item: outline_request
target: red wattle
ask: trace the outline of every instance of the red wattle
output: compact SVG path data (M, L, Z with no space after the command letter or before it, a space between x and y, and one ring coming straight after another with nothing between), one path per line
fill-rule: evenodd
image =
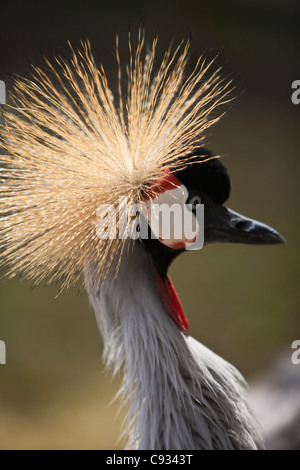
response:
M189 325L189 323L186 317L181 303L177 293L171 280L168 275L164 281L159 274L157 274L157 281L162 300L168 312L173 320L177 326L182 332L187 332Z

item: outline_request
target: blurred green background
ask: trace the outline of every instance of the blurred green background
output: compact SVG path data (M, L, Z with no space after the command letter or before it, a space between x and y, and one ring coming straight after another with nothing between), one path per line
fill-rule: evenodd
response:
M80 38L90 38L94 52L116 79L115 34L120 34L122 62L127 59L127 36L129 27L134 35L141 21L144 25L148 40L159 34L159 49L162 53L172 39L178 41L192 34L192 61L203 53L211 58L219 53L217 62L224 65L224 75L234 79L237 99L228 108L228 115L208 133L206 143L214 152L223 155L231 176L233 189L228 205L233 209L272 225L286 237L287 243L281 246L263 247L216 245L180 257L172 266L171 274L190 322L190 333L216 352L237 366L248 379L268 365L279 351L290 348L292 341L300 338L299 299L299 127L300 107L291 103L291 83L300 78L299 41L299 2L290 0L250 1L150 1L144 4L140 1L22 2L17 0L0 5L0 80L6 80L9 92L8 73L29 76L29 63L42 64L42 56L67 51L66 40L78 45ZM78 296L76 288L54 301L56 288L38 288L30 291L30 286L13 281L2 280L0 284L0 339L7 343L7 365L0 366L0 449L105 449L122 448L123 442L118 440L123 414L116 415L118 404L109 405L118 387L118 380L112 381L103 371L101 360L102 344L94 316L85 294Z

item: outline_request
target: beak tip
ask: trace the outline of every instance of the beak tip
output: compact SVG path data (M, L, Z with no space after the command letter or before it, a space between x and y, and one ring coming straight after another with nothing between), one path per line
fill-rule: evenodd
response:
M281 244L286 243L286 239L278 232L272 228L270 228L266 226L266 231L261 233L261 244L264 245L277 245ZM259 241L258 244L260 244Z
M280 233L276 232L276 239L275 243L279 244L286 243L287 240L283 237Z

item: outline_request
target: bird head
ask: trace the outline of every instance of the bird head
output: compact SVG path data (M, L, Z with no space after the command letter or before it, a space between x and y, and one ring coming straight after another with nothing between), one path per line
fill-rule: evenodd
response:
M200 248L204 244L220 241L263 244L282 242L282 237L270 227L241 216L223 206L230 193L229 177L222 163L206 149L200 146L206 130L222 117L215 114L215 109L229 101L230 88L219 75L219 69L211 71L212 64L200 58L191 74L185 73L189 55L189 42L184 42L174 50L171 45L155 71L157 38L144 54L145 34L140 30L138 47L134 50L130 42L130 61L127 69L127 86L124 87L121 65L117 46L116 54L118 65L118 90L113 95L102 65L96 64L89 41L82 44L82 49L78 51L71 50L71 61L55 58L54 64L47 60L47 72L34 66L31 79L16 79L12 97L16 106L7 106L3 111L4 124L0 126L0 238L1 242L0 263L5 265L8 276L20 275L36 284L44 280L48 283L62 281L62 288L75 284L91 263L98 264L90 275L96 285L104 280L111 267L116 266L116 275L127 244L126 235L131 220L126 206L143 202L146 207L156 199L164 203L176 202L183 214L190 215L190 227L192 233L178 239L173 234L160 236L155 227L155 216L150 221L146 210L147 227L158 236L141 241L154 260L159 273L164 277L171 260L184 250ZM114 209L124 200L125 237L114 236L116 230L106 231L108 206L115 222ZM204 204L204 223L198 218L197 205Z
M187 250L199 249L208 244L217 242L251 244L258 245L270 245L282 243L286 240L273 228L263 223L240 214L228 208L224 204L229 197L231 188L230 180L227 170L220 160L213 155L211 151L204 147L200 147L193 150L192 158L198 157L196 161L175 172L165 171L160 179L153 185L146 202L144 225L148 224L148 229L142 231L146 236L139 239L146 251L148 251L154 263L157 274L156 281L163 302L167 311L179 329L184 332L188 329L189 323L186 317L182 306L171 281L167 274L171 262L180 254ZM174 229L171 236L169 231L167 238L162 235L163 218L159 218L160 210L150 210L153 204L164 205L168 208L177 206L179 210L173 212L173 220L169 218L166 222L183 229L177 237ZM190 240L186 235L184 224L185 220L189 220L189 227L194 224L194 228ZM190 218L184 217L190 211ZM203 210L197 210L201 205ZM168 209L166 215L170 215Z
M149 215L149 209L146 215L150 230L146 238L141 240L146 250L150 252L154 260L159 273L162 277L166 276L168 267L173 259L181 253L187 250L199 249L208 244L217 242L226 243L235 243L259 245L270 245L282 243L286 240L274 229L266 224L237 213L224 205L229 197L231 189L230 177L220 158L216 158L210 150L204 147L198 147L193 152L193 158L197 155L197 161L193 162L182 169L173 173L164 175L158 186L157 182L155 188L159 187L159 193L155 192L150 203L157 202L172 206L176 204L183 210L177 213L174 211L174 225L176 225L176 214L180 216L180 223L184 218L183 211L190 211L194 220L195 230L193 234L194 238L190 240L183 236L164 239L159 233L158 226L158 221L154 211L151 221ZM197 209L201 204L204 210L197 213Z

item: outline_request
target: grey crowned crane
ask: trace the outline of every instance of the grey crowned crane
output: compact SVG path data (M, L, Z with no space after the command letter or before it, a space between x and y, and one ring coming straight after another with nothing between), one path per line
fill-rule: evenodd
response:
M96 64L87 41L78 52L73 51L70 63L56 57L55 66L48 61L48 72L35 68L31 79L15 81L15 109L4 109L5 124L2 128L0 231L3 242L2 259L10 276L22 273L24 278L35 283L61 281L62 289L72 285L82 275L103 337L105 364L116 373L122 368L124 375L121 396L130 403L125 430L128 436L128 449L260 449L263 445L256 422L249 407L244 379L235 368L187 334L188 322L173 285L167 274L171 261L187 249L197 249L202 220L198 220L197 205L204 204L204 243L221 242L260 244L282 243L283 239L274 229L230 210L223 205L230 193L229 176L221 161L202 145L205 130L219 119L210 117L216 107L228 101L228 86L219 78L218 71L208 74L211 65L200 59L189 76L185 75L189 43L184 43L173 51L169 47L156 72L154 66L157 39L143 55L144 35L140 32L136 50L130 45L130 62L126 70L127 82L125 97L122 69L117 46L118 85L115 97L109 87L103 67ZM194 238L158 235L149 211L154 201L177 205L190 212L196 230ZM135 238L129 236L133 221L137 222ZM141 227L146 225L149 236L141 236ZM143 207L142 211L131 212L132 205ZM122 208L118 217L109 209ZM49 77L49 68L56 79L55 84Z

